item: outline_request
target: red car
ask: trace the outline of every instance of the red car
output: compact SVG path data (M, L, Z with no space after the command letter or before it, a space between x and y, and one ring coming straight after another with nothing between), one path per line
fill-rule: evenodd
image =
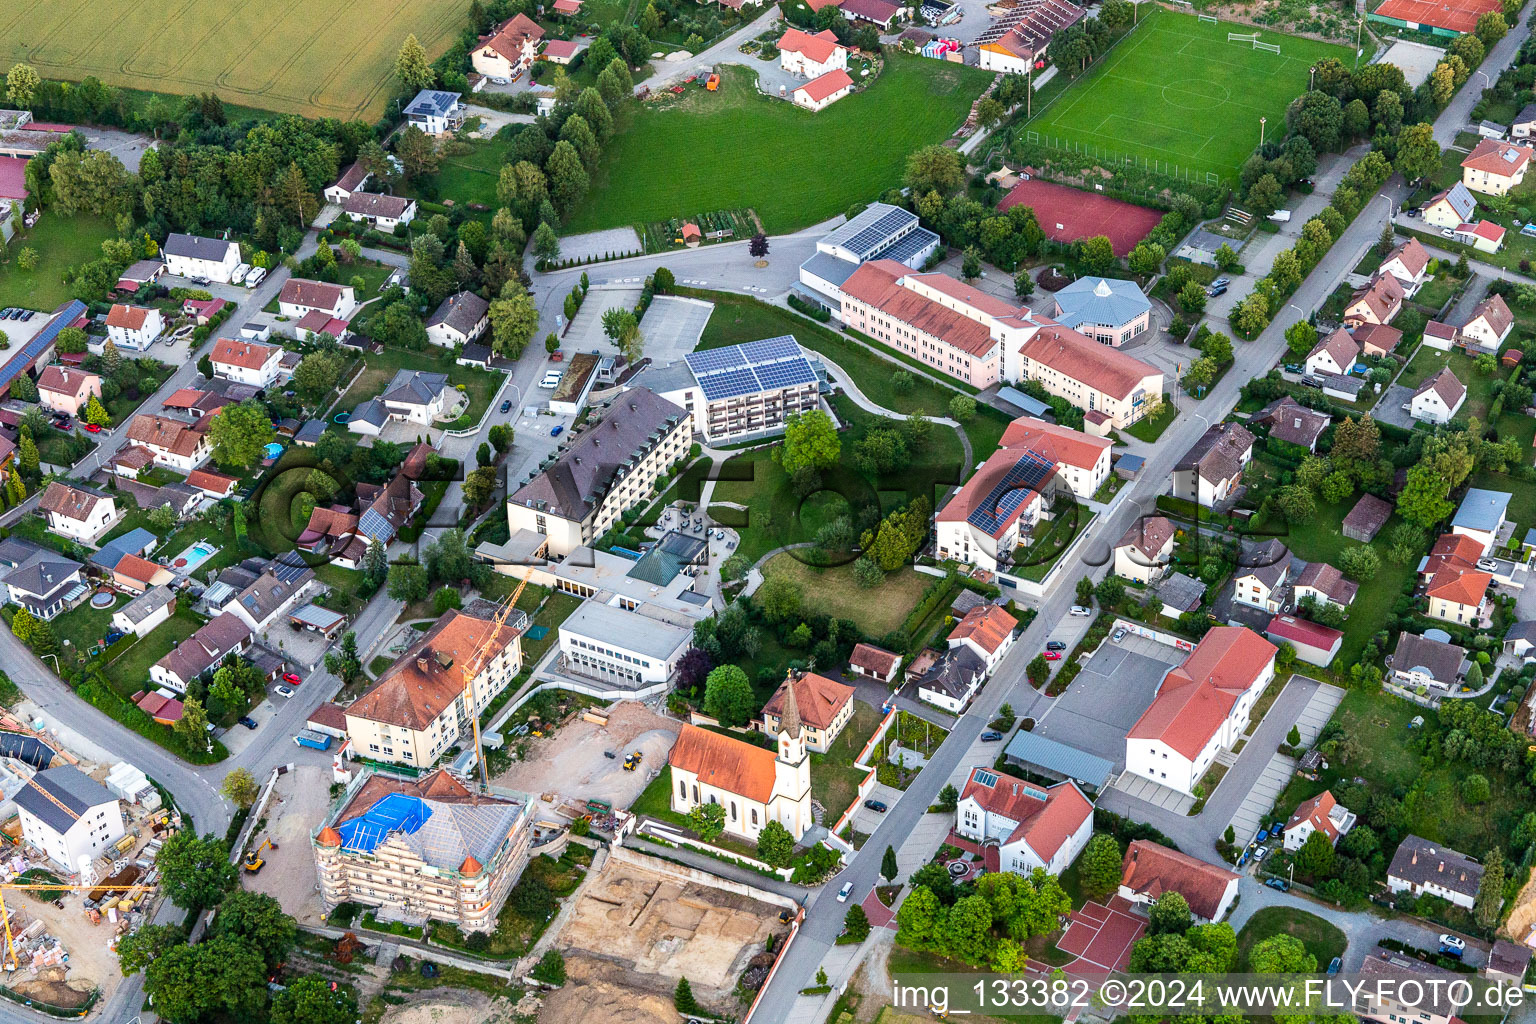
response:
M284 681L292 685L300 685L302 680L296 673L286 673L283 677Z
M1059 652L1051 651L1046 651L1042 654L1046 661L1057 661L1061 659L1061 655Z
M99 424L87 423L82 426L84 430L90 433L97 433L101 432L102 428Z

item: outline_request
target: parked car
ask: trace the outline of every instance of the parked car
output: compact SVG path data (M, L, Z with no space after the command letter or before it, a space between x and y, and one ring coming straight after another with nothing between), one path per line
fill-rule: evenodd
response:
M1218 297L1226 293L1228 289L1228 285L1222 285L1218 286L1212 286L1208 291L1208 297Z
M256 722L248 716L243 716L238 720L239 724L250 730L254 730L258 727Z
M1421 208L1411 208L1406 211L1406 216L1410 218L1418 218L1421 214Z
M1219 277L1212 282L1212 287L1222 287L1230 284L1230 279L1226 277Z
M301 684L302 680L300 676L292 672L283 674L283 680L292 685L297 686Z
M1070 614L1073 616L1090 616L1092 612L1090 607L1079 605L1075 605L1070 608Z
M1047 650L1042 656L1048 662L1060 661L1062 656L1060 652Z
M844 883L837 895L837 902L846 902L852 891L854 884L850 881Z
M509 413L512 407L512 403L510 399L502 401L500 408L500 412L503 414Z
M1271 848L1266 846L1258 848L1253 855L1253 859L1255 863L1262 861L1268 854Z
M102 431L102 427L96 424L91 423L83 424L83 428L86 432L93 433L98 433Z
M1290 887L1289 882L1282 878L1276 877L1272 877L1265 880L1265 885L1283 892L1287 892Z
M1331 975L1339 973L1342 966L1342 958L1335 956L1330 962L1327 968L1327 973Z
M280 684L273 688L277 694L286 698L290 698L294 695L296 691L290 687L285 685Z
M886 804L877 800L869 799L864 802L864 806L869 809L878 813L885 813L888 809Z
M1112 637L1112 642L1119 642L1126 636L1127 632L1126 627L1121 627L1116 629Z
M562 376L558 371L548 371L537 386L544 389L552 389L557 388L561 380Z
M1002 740L1002 733L995 731L988 731L981 734L980 738L982 742L996 742Z
M1446 933L1439 935L1440 952L1459 957L1465 952L1466 944L1464 940L1457 936Z
M1442 237L1449 238L1453 238L1455 233L1452 229L1446 228L1442 228L1439 233Z
M564 429L563 425L556 425L551 429L550 434L551 437L557 437Z
M1058 651L1065 650L1067 646L1065 642L1058 640L1049 640L1046 645L1046 650Z
M1477 560L1476 565L1479 570L1490 571L1498 571L1498 562L1488 558L1482 558Z
M609 750L605 750L604 753L605 757L609 759L617 759L617 755L613 751Z

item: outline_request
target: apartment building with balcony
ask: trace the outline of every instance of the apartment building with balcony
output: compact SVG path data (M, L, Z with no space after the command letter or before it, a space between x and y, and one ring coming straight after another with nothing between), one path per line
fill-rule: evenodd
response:
M788 417L820 407L821 377L811 356L789 335L688 354L685 359L663 367L648 368L637 380L637 385L650 389L663 399L684 408L690 418L692 431L711 444L781 433Z

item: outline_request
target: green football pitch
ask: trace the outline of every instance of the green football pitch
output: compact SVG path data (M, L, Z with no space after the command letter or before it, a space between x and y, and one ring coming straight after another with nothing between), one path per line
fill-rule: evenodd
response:
M1267 118L1266 139L1284 135L1284 113L1289 102L1308 88L1309 68L1324 58L1335 57L1351 65L1354 57L1346 47L1259 30L1247 25L1199 20L1194 16L1155 9L1142 15L1139 26L1026 126L1028 140L1097 154L1105 159L1130 158L1151 168L1233 179L1260 139L1260 118ZM1280 53L1254 48L1249 41L1229 41L1228 33L1249 35L1257 31L1259 42L1279 46Z

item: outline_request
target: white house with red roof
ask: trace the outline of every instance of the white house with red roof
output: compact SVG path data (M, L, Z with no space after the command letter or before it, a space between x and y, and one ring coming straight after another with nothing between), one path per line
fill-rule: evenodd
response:
M283 352L281 347L244 340L225 338L219 338L209 356L215 374L219 377L260 388L266 388L276 380L280 372L280 362Z
M1307 356L1304 362L1305 371L1311 375L1346 375L1352 370L1360 355L1360 346L1347 329L1340 328L1318 343Z
M1298 660L1324 667L1331 663L1340 648L1343 637L1342 631L1290 615L1275 615L1266 629L1266 637L1276 644L1289 643L1295 649Z
M1302 802L1287 821L1284 830L1284 849L1294 852L1300 849L1313 832L1322 832L1332 844L1336 845L1339 839L1353 828L1358 817L1336 801L1330 791L1326 790L1316 796Z
M1000 606L988 603L974 607L957 623L948 638L948 647L952 649L963 644L983 660L988 673L993 671L1015 641L1014 631L1018 624L1017 620Z
M545 35L545 30L525 14L519 13L499 27L495 32L480 39L471 55L473 71L490 78L513 78L527 68L538 54L538 45Z
M789 27L778 41L782 70L808 78L815 79L838 69L846 71L848 50L838 42L835 34L829 28L813 34Z
M1504 195L1522 182L1534 151L1530 147L1512 144L1492 139L1484 139L1461 161L1463 186L1473 191L1491 195Z
M1126 735L1126 771L1189 795L1219 753L1234 746L1248 727L1251 710L1274 676L1276 646L1246 627L1220 626L1212 628L1181 664L1167 671L1151 704Z
M1056 876L1074 863L1093 833L1093 805L1072 780L1043 787L981 767L973 767L956 807L956 832L989 847L996 844L997 869L1025 874L1039 867Z
M839 68L834 69L795 89L791 97L795 104L813 111L820 111L850 93L853 87L853 81L845 69Z
M358 307L353 286L290 277L279 293L279 313L283 316L296 319L316 310L326 313L330 317L345 319Z
M1506 235L1506 229L1492 221L1479 220L1471 222L1464 222L1453 228L1453 240L1485 253L1497 253L1503 246Z
M1122 878L1118 895L1133 903L1150 906L1169 892L1178 892L1184 897L1197 923L1217 922L1224 918L1236 898L1240 878L1238 874L1183 853L1147 840L1135 840L1130 843L1122 863Z
M1390 252L1379 267L1379 272L1388 273L1397 279L1408 296L1412 296L1425 281L1430 257L1421 243L1416 239L1410 239Z
M109 311L106 320L108 338L116 348L141 352L147 349L164 330L164 319L157 308L114 304Z
M1413 394L1408 405L1410 416L1416 420L1433 424L1447 423L1454 417L1464 402L1467 394L1467 388L1455 375L1450 367L1446 366L1434 375L1422 382Z
M1501 296L1491 295L1478 304L1467 321L1458 329L1457 342L1469 351L1474 350L1485 353L1496 353L1513 328L1515 319L1507 304Z

